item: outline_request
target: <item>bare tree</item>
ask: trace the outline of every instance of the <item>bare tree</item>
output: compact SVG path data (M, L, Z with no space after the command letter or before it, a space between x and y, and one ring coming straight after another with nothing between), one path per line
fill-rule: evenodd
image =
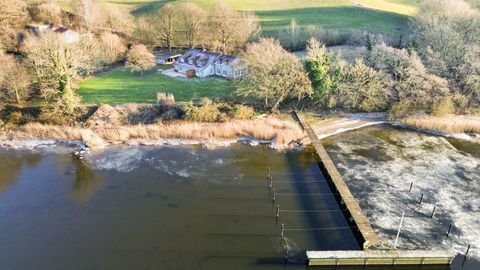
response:
M135 45L128 51L127 56L127 60L125 66L131 70L132 72L136 71L140 71L142 75L144 71L150 69L156 65L155 56L149 51L145 45L139 44L140 45Z
M85 64L85 53L80 46L81 43L67 44L58 36L52 33L48 33L37 37L31 37L27 38L25 48L26 60L33 72L36 80L36 84L40 87L43 96L47 102L56 102L55 108L57 112L62 114L73 115L75 108L79 101L79 99L75 92L78 73L82 69Z
M239 95L258 98L264 100L265 107L269 108L273 111L277 110L280 104L289 98L294 98L301 99L307 96L311 96L313 92L310 81L299 59L294 55L289 53L283 49L278 41L273 39L260 39L259 43L252 43L247 46L244 58L249 63L249 74L241 81L238 93Z
M53 0L49 0L44 2L40 2L29 7L30 14L33 20L38 21L42 21L42 22L46 21L56 23L62 23L62 10L58 3Z
M156 14L150 18L153 29L160 38L168 48L170 52L174 41L174 37L177 11L175 7L171 4L166 4L160 8Z
M86 32L92 32L92 29L104 24L106 18L102 15L103 11L98 1L99 0L74 0L73 7L74 5L74 10L75 14L81 18L81 22L85 28Z
M226 53L229 50L231 50L238 35L238 24L241 20L239 13L234 10L229 6L223 2L219 2L213 9L211 17L211 28L213 32L213 38L216 38L221 45L222 51Z
M27 7L26 3L22 0L0 0L0 43L5 50L13 50L16 45L16 37L17 31L21 29L26 21L28 17Z
M99 36L100 45L100 49L102 61L107 64L110 64L120 60L125 57L125 55L127 48L118 35L108 32L104 32Z
M191 1L186 3L180 3L177 7L181 16L180 16L182 23L183 29L185 32L185 37L189 47L192 48L196 46L202 30L206 21L207 13L197 5Z
M11 103L15 103L19 105L23 103L27 97L28 97L31 83L31 79L25 67L14 57L10 55L5 55L0 57L0 61L3 65L0 65L0 101L6 104Z

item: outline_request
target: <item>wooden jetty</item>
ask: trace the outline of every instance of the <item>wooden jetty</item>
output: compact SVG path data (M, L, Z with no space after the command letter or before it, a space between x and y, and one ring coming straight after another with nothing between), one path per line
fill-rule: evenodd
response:
M373 230L368 219L363 212L336 167L315 133L308 123L304 119L303 115L294 112L294 117L296 117L309 137L319 157L324 170L327 175L325 175L334 185L336 190L345 206L348 213L352 218L360 233L363 239L362 247L365 250L372 246L380 247L382 244Z
M450 265L456 255L450 251L406 250L393 250L385 246L381 243L362 210L338 171L334 163L313 130L301 114L294 112L292 114L300 124L311 140L319 158L325 177L331 181L335 190L339 195L342 203L345 207L348 217L357 227L362 239L362 244L363 250L351 251L307 251L308 265L314 265L334 266L345 265L353 265L357 266L374 265Z
M359 266L364 265L450 265L455 255L453 252L440 250L436 251L418 250L399 250L381 251L370 250L366 251L307 251L308 265L325 266L338 266L355 265Z

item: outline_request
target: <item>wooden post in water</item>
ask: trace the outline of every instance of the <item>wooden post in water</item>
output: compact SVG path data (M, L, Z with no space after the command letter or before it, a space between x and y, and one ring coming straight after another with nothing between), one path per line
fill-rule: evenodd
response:
M277 206L276 215L276 219L278 219L279 218L280 208L278 204Z
M420 204L422 204L424 196L424 193L422 193L421 196L419 203Z
M413 182L414 184L413 180L410 185L409 191L410 193L413 187Z
M446 237L448 238L450 233L452 229L452 223L451 225L450 223L449 228L447 232Z
M267 167L267 178L270 178L271 176L271 171L270 167Z
M275 187L274 189L273 187L273 193L272 202L275 203L276 197Z
M281 238L284 239L284 231L285 227L283 223L281 225Z
M435 215L436 207L437 206L434 206L431 216L432 220L434 216Z
M466 251L465 255L465 259L466 258L469 252L471 245L469 244Z
M272 189L273 184L272 181L273 181L271 175L269 178L270 182L269 183L269 189Z

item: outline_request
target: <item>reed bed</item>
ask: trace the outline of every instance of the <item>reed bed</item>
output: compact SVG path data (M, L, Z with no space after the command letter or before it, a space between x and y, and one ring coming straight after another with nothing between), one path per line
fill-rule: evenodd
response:
M32 123L25 125L14 131L19 136L30 138L76 140L80 140L92 147L103 145L106 143L123 142L130 140L141 139L151 140L172 139L198 140L199 141L221 139L235 139L239 137L247 137L260 140L271 140L282 145L287 145L294 141L300 141L304 139L305 135L301 128L294 122L281 120L273 118L253 120L233 120L228 122L216 123L208 123L186 122L180 121L167 124L162 123L147 125L115 126L113 127L98 127L90 129L75 127L66 127L38 124L40 123Z
M408 117L403 120L403 123L410 126L423 129L434 130L439 132L448 133L476 133L480 134L480 116L460 116L456 115L454 116L447 116L443 117L431 116L422 116Z

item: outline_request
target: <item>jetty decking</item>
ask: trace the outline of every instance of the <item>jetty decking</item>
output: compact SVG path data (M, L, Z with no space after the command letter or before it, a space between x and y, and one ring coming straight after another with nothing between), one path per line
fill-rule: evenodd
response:
M339 194L349 214L352 218L364 240L362 245L365 250L372 246L376 246L378 247L382 245L381 241L378 239L376 234L373 230L367 218L361 209L336 167L315 133L305 120L302 114L298 114L294 112L294 117L296 117L311 140L312 144L314 147L327 174L326 177L331 180Z
M359 265L449 265L455 256L454 252L438 250L440 251L413 250L409 251L405 250L376 251L372 250L366 251L307 251L307 256L309 265L326 266Z

